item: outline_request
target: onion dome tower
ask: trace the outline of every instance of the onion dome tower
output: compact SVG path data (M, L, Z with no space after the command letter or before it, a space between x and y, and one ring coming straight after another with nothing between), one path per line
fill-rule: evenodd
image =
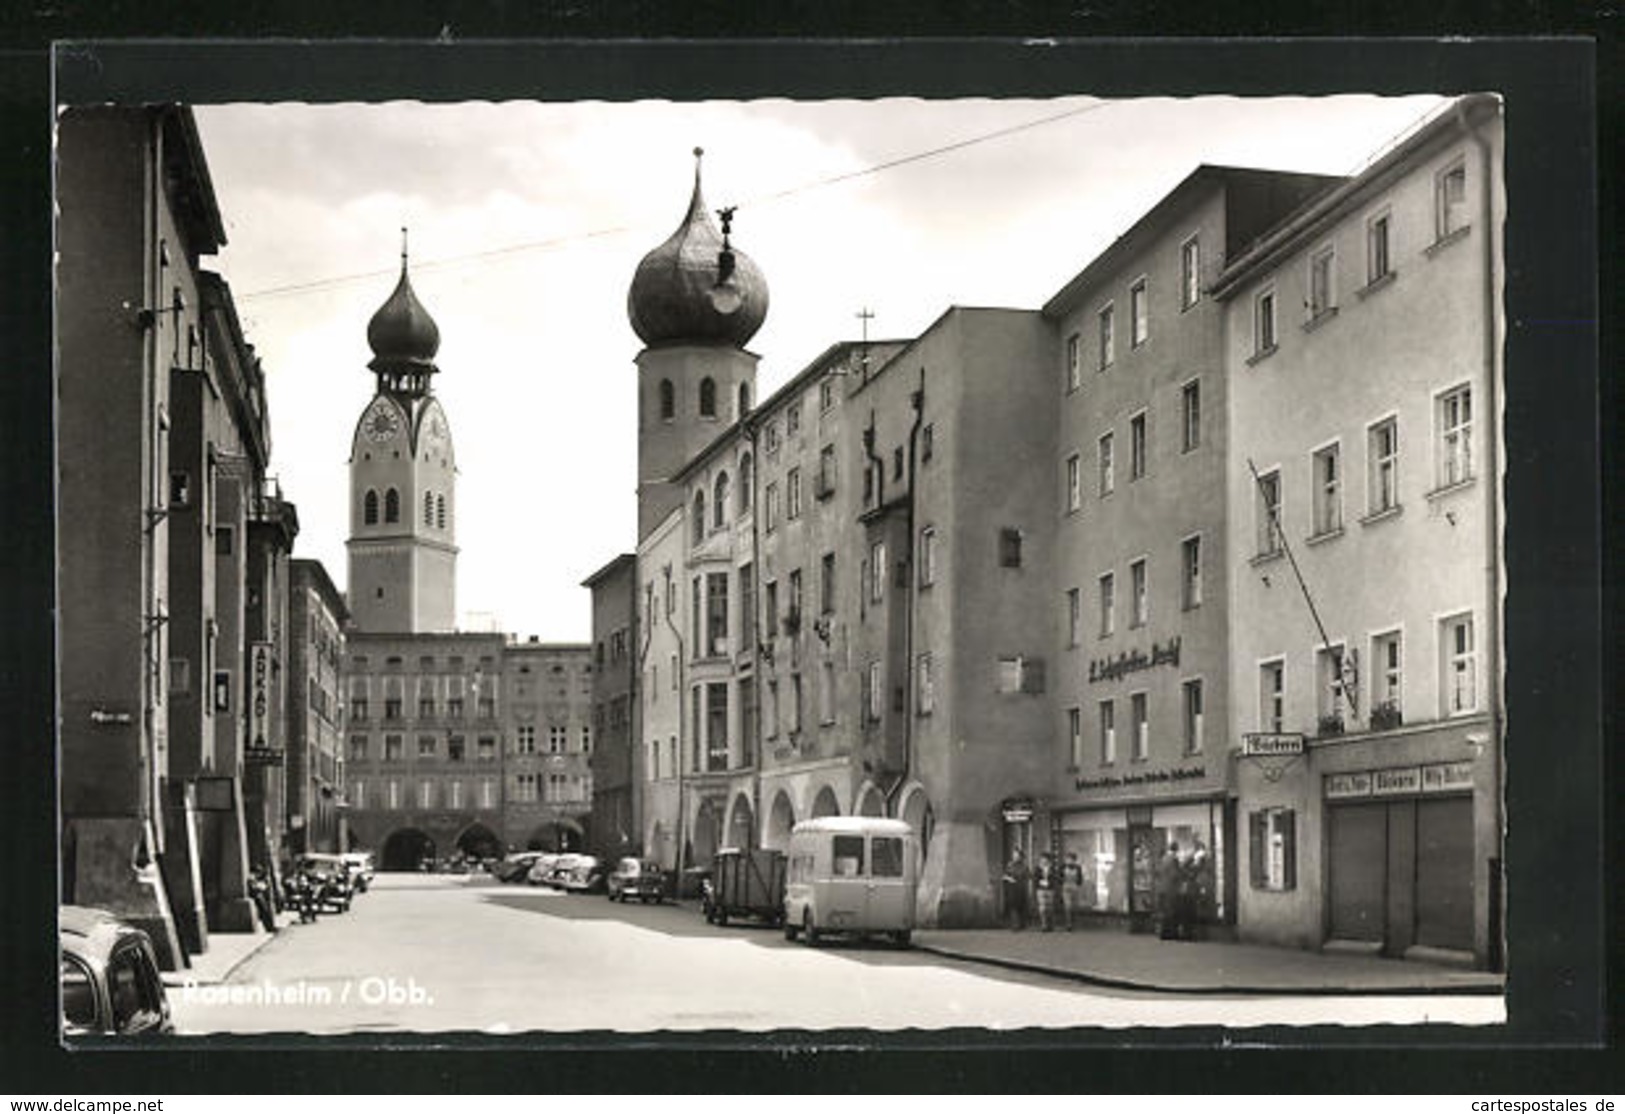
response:
M350 463L350 515L348 603L356 627L365 632L401 633L455 630L455 512L456 466L449 425L431 386L440 339L438 327L411 288L404 228L400 276L394 291L368 322L367 339L374 356L368 365L378 384L353 433Z
M635 359L639 372L639 538L645 537L682 499L669 478L729 424L743 416L754 402L757 356L744 348L764 322L769 304L768 286L756 263L731 243L734 208L719 209L720 231L705 203L701 179L702 149L696 147L693 191L686 213L673 234L643 257L633 277L626 301L630 324L645 346Z

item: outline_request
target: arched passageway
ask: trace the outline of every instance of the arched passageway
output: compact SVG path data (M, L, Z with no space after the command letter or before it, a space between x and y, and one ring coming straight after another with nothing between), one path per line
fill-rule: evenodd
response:
M436 845L430 837L419 829L409 828L395 831L384 841L378 867L384 871L417 871L423 869L436 858Z
M457 837L456 849L467 859L477 860L496 859L501 857L503 852L502 844L493 832L483 824L475 823L470 825Z
M840 815L839 804L834 792L830 787L826 785L820 789L812 804L810 814L814 818Z
M696 866L710 863L720 845L722 819L713 803L708 800L701 803L696 815L691 843L693 851L693 862Z
M742 848L753 848L755 844L755 816L749 797L742 793L735 797L727 829L726 846Z
M526 849L553 852L579 852L584 844L584 832L580 824L567 818L559 818L539 825L531 830L526 842Z
M786 793L781 789L775 796L768 818L762 845L769 848L784 851L788 850L791 830L796 822L794 810Z
M881 818L885 815L884 806L884 798L877 788L871 784L866 784L860 794L857 807L855 811L858 816Z

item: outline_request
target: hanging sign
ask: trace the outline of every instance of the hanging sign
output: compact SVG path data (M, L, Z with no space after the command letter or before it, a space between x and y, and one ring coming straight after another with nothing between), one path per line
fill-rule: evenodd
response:
M1306 737L1301 733L1247 733L1242 736L1241 755L1245 757L1268 757L1303 754Z

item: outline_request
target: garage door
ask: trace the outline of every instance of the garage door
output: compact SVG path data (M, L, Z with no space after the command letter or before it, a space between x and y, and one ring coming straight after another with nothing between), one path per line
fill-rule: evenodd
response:
M1421 945L1470 951L1473 946L1473 842L1471 798L1419 801L1417 809L1417 844L1416 941Z
M1381 942L1384 938L1386 854L1386 806L1381 803L1329 807L1331 937L1337 939Z

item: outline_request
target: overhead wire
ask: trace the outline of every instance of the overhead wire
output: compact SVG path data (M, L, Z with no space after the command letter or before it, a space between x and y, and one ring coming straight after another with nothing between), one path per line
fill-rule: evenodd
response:
M755 197L739 204L740 208L771 204L800 194L887 171L1088 113L1108 106L1112 102L1095 101L1060 112L998 129L972 137ZM413 273L432 272L505 255L554 249L582 241L624 234L634 230L631 225L617 225L541 240L515 244L433 260L413 261ZM272 287L236 295L237 301L311 292L361 281L369 281L395 274L393 267L372 270Z

